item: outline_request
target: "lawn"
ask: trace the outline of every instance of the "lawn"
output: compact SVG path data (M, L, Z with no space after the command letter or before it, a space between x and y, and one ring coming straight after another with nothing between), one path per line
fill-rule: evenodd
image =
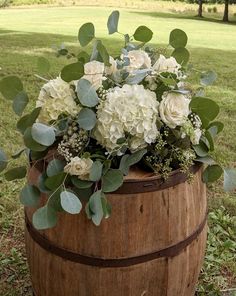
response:
M121 9L121 24L119 30L125 33L132 33L138 25L144 24L150 27L154 32L153 42L160 47L167 45L169 32L177 27L185 30L189 37L189 49L191 53L191 62L196 69L214 69L218 74L218 80L212 87L208 88L207 95L218 102L222 109L220 116L225 125L225 131L218 139L215 156L226 165L236 166L236 131L235 127L236 119L236 79L235 75L236 55L236 24L225 24L213 19L196 20L189 12L185 14L177 14L168 11L155 13L149 11ZM44 56L50 58L52 66L51 75L57 75L61 66L68 62L63 58L56 58L54 47L63 43L76 53L79 49L77 39L78 28L85 22L91 21L96 25L98 37L107 38L106 25L107 18L113 8L93 7L43 8L0 9L0 78L6 75L15 74L20 76L31 98L31 106L33 106L42 82L33 75L37 73L36 66L38 56ZM236 203L235 196L222 192L221 181L209 187L210 224L208 249L199 287L199 295L218 295L217 289L224 290L236 288ZM18 193L23 182L6 183L1 175L0 177L0 296L23 296L31 295L29 276L25 262L25 257L23 241L23 210L18 201ZM15 126L17 118L13 114L10 103L0 99L0 146L10 154L14 153L21 145L20 135L12 131ZM118 53L122 43L119 35L115 35L105 43L111 53Z

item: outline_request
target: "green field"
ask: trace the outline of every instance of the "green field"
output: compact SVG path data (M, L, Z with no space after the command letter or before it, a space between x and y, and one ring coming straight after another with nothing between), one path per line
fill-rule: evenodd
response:
M68 62L63 58L56 58L53 46L59 46L62 42L74 52L80 51L77 39L78 28L85 22L92 21L96 26L97 36L106 39L105 42L110 53L118 53L123 43L119 35L114 35L108 42L106 26L107 17L113 9L102 7L84 7L5 9L0 11L0 78L6 75L15 74L20 76L31 97L31 106L33 106L42 82L33 75L37 73L37 58L42 55L50 59L52 65L51 76L57 75L62 65ZM191 53L191 62L196 69L203 70L214 69L218 74L218 80L213 86L208 88L207 95L218 102L222 109L220 116L225 125L225 130L218 139L215 154L219 161L226 165L236 166L236 78L235 74L236 56L236 24L225 24L213 19L197 20L190 12L178 14L169 11L156 13L148 11L121 9L121 21L119 31L132 34L137 26L145 24L154 31L153 43L161 48L168 43L169 32L175 28L180 28L186 31L189 37L189 49ZM234 195L226 194L221 190L221 181L209 187L209 203L211 212L208 250L206 260L199 287L199 295L218 295L215 289L228 290L236 287L236 247L234 242L236 238L236 200ZM25 258L23 243L23 210L19 204L17 195L22 185L22 181L8 183L8 185L0 175L0 296L25 296L30 295L30 283ZM17 119L11 110L11 104L0 99L0 146L10 154L16 151L21 144L20 136L13 131Z

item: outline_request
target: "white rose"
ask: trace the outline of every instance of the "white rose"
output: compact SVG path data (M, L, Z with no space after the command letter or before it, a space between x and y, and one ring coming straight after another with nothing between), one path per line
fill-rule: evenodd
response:
M129 58L130 62L130 63L126 68L128 72L132 72L136 70L143 69L147 69L151 68L151 60L147 53L145 51L141 50L131 50L133 51L129 51L127 57ZM120 57L123 58L123 56Z
M93 61L89 62L84 65L84 71L85 75L81 78L86 79L91 82L92 86L97 90L98 88L102 86L103 77L105 69L105 67L103 63L96 61Z
M177 76L181 73L180 72L181 65L177 63L176 59L174 57L166 58L162 55L161 54L159 58L153 66L153 70L159 73L166 72L168 72L176 74Z
M117 71L117 64L113 57L110 56L109 59L109 63L111 64L110 66L106 66L105 69L105 74L108 75L112 75L116 73Z
M93 162L92 160L88 158L83 158L75 157L71 159L70 163L67 164L64 168L64 172L69 173L67 174L78 176L79 179L84 180L89 180L89 176L90 172Z
M162 97L162 101L160 103L159 108L160 116L162 120L165 124L171 128L175 128L177 126L181 126L185 123L190 112L189 107L190 100L184 95L180 93L170 92L166 93L164 93Z
M38 122L47 123L53 120L57 120L59 115L63 113L64 114L75 116L79 112L81 108L76 104L75 99L75 94L69 84L64 81L59 77L58 78L51 80L43 86L41 90L37 101L36 102L36 107L42 107L38 118Z

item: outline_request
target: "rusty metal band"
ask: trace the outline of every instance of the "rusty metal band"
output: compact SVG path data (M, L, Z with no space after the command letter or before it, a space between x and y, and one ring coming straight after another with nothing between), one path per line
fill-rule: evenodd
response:
M152 253L147 254L133 257L117 259L105 259L87 256L83 255L64 249L52 244L52 243L35 229L29 220L26 213L25 217L26 223L26 227L32 239L41 247L45 250L55 255L67 260L85 265L93 266L97 267L106 268L127 267L151 261L160 258L169 258L177 256L180 253L194 241L195 241L204 229L206 225L207 221L207 213L199 226L192 234L182 241L176 244Z
M167 180L164 180L161 176L157 176L155 175L151 177L140 179L130 179L124 180L124 182L122 186L116 191L111 194L132 194L139 193L152 192L166 189L177 185L183 183L188 180L187 179L187 174L183 173L179 168L171 173ZM203 165L199 163L195 163L190 169L191 174L196 174L202 166Z

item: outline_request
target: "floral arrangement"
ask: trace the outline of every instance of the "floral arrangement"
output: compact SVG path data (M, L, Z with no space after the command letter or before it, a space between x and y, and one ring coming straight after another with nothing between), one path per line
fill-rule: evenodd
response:
M19 78L15 76L4 77L0 82L0 91L5 98L13 101L13 109L20 117L16 128L22 133L25 147L12 158L20 157L26 151L32 166L44 161L44 168L36 184L27 183L20 194L21 202L26 206L38 208L33 215L33 224L38 230L54 227L57 221L57 212L62 211L77 215L81 210L83 202L88 217L95 225L99 225L103 218L108 218L111 213L111 208L105 194L116 191L123 183L123 179L128 173L131 166L136 165L160 175L166 180L173 170L177 169L186 174L190 181L192 176L190 168L196 162L205 163L206 167L203 173L203 182L214 182L224 173L224 185L226 190L235 190L236 169L223 169L211 156L216 135L223 130L223 123L215 120L220 110L216 102L204 96L204 87L214 82L216 75L213 71L202 72L200 76L200 86L193 85L188 80L194 68L188 65L189 53L186 47L188 38L184 31L175 28L170 34L168 48L154 48L146 44L153 38L153 32L145 26L139 26L132 36L118 32L119 11L115 11L110 15L107 23L109 34L118 33L124 37L124 45L117 57L111 57L101 40L95 38L95 29L93 23L86 23L80 28L78 38L82 48L93 42L92 54L81 50L77 56L63 47L58 49L57 56L64 56L76 60L63 68L58 77L52 80L47 80L40 90L35 109L30 113L22 116L29 99ZM5 174L5 178L9 181L25 177L27 169L23 166L9 169ZM49 61L41 56L38 62L39 73L48 73L50 66ZM6 169L8 160L4 152L0 150L0 172ZM41 192L47 195L47 202L43 207L39 207Z

